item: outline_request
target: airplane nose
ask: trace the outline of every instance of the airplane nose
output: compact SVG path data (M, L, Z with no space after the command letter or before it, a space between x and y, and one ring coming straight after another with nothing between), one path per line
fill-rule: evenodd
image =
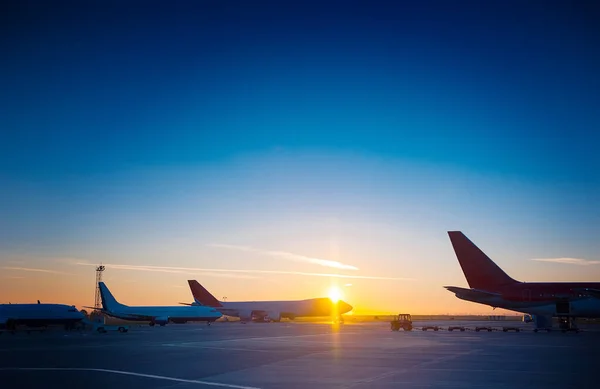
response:
M339 304L340 313L346 313L352 310L353 308L351 305L343 301L340 301Z

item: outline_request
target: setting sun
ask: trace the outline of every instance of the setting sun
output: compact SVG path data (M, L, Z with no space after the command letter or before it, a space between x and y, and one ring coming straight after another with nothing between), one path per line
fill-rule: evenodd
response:
M328 292L328 295L332 302L337 303L343 296L342 291L336 286L331 286Z

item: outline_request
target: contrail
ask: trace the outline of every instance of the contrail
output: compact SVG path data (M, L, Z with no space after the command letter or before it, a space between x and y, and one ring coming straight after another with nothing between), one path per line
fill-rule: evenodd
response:
M16 267L3 267L3 269L10 270L22 271L33 272L49 273L53 274L57 274L74 275L71 273L67 273L65 272L46 269L36 268Z
M596 265L600 264L600 260L588 260L576 258L561 257L563 258L544 258L530 259L533 261L547 262L564 264L584 266L592 265Z
M127 270L150 271L174 273L196 274L204 272L225 273L258 274L300 275L301 276L324 277L329 277L349 279L393 280L404 281L412 281L412 278L391 277L377 276L353 275L348 275L329 273L322 273L302 272L292 271L270 270L233 269L198 268L142 265L108 264L103 264L105 267L120 270ZM96 266L95 264L84 262L77 262L76 265L91 266Z
M360 270L357 267L336 261L305 256L297 254L281 251L272 251L256 249L251 247L223 244L210 244L207 246L249 252L276 257L293 261L303 262L315 264L322 266L346 270Z

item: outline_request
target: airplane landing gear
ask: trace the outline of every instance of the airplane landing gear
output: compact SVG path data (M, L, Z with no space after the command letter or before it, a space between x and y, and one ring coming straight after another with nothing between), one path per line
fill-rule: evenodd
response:
M575 324L574 319L568 316L563 316L565 317L559 317L559 327L561 331L561 332L565 333L570 331L578 333L580 331L579 330Z

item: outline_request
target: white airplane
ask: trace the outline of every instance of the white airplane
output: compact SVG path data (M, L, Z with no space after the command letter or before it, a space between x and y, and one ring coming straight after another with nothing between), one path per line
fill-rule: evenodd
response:
M73 306L58 304L42 304L38 302L37 304L4 304L0 305L0 324L9 330L15 330L17 325L25 325L33 327L43 327L49 325L59 324L64 325L67 330L73 329L74 325L84 319L84 315Z
M198 305L216 308L221 313L228 316L238 317L243 321L252 321L250 320L262 321L266 318L276 321L280 321L283 318L293 319L297 317L318 317L333 316L336 320L341 320L341 315L352 310L352 306L341 300L334 302L329 298L316 298L303 300L289 301L258 301L224 302L217 299L200 284L195 280L188 280L189 285L195 300L193 304L180 303L186 305Z
M135 321L149 321L151 326L157 324L163 326L170 322L177 323L184 323L188 321L205 321L209 324L219 318L223 315L214 308L203 306L188 306L184 307L178 306L128 306L120 303L116 300L107 287L104 282L99 282L99 286L102 299L102 312L110 316L121 319Z

